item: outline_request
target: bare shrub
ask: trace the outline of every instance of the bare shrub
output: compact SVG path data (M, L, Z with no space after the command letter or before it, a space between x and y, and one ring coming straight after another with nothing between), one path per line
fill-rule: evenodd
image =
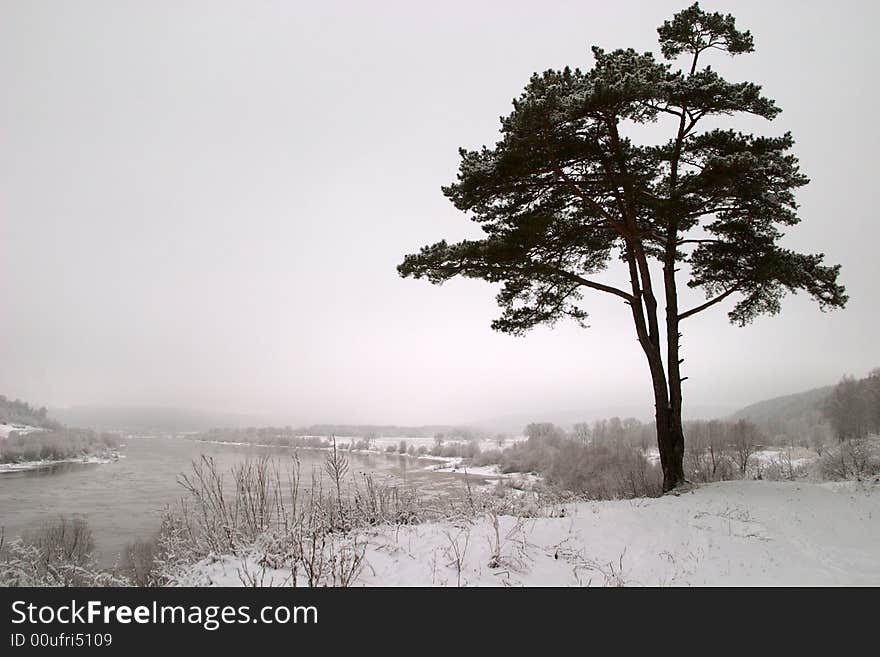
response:
M353 508L352 512L360 525L367 526L384 523L399 524L411 524L420 520L428 510L423 504L416 490L378 482L373 474L363 474L360 485L353 486L350 492L350 501Z
M55 520L49 521L37 529L24 533L23 538L24 542L37 548L48 562L66 562L79 565L86 563L90 558L95 545L93 534L85 519L81 517L74 517L60 516Z
M657 466L649 463L642 453L635 448L585 445L568 441L552 456L545 474L547 483L592 499L610 499L630 497L658 496L662 490L662 474Z
M158 572L156 559L158 547L155 540L138 540L125 546L122 553L120 565L118 570L119 574L127 579L134 587L150 587L162 585L161 578Z
M797 448L790 445L783 448L764 465L762 469L762 477L772 481L793 481L807 474L807 468L803 465L798 463L792 454Z
M740 470L741 475L745 476L748 468L749 460L758 449L759 432L756 426L745 420L739 420L733 427L731 431L731 439L734 459Z
M233 553L242 543L251 543L263 532L286 524L296 513L300 476L299 460L294 455L283 475L278 462L265 455L236 464L231 470L232 488L228 487L213 458L203 455L200 460L192 463L191 472L180 476L177 481L190 495L192 513L183 516L186 525L196 524L189 531L197 552L222 554Z
M449 548L446 549L447 556L450 560L447 565L455 568L457 579L457 586L462 587L462 576L465 560L470 539L470 526L460 529L454 537L450 531L443 531L449 543Z
M709 422L701 421L695 421L688 423L688 430L685 451L684 466L689 479L699 482L709 482L733 479L736 475L736 468L728 439L731 427L728 423L715 420Z
M0 463L7 463L37 461L57 461L91 456L110 457L118 446L118 439L112 434L99 434L89 430L57 428L52 430L31 432L24 434L14 431L5 439L0 441Z
M364 566L366 546L355 538L350 541L343 541L339 543L331 543L329 552L330 578L330 584L335 587L348 587L357 579Z
M335 488L336 498L339 515L339 521L344 527L345 523L345 514L343 504L342 482L348 474L349 470L349 464L347 459L342 452L337 450L335 437L332 437L332 450L325 461L325 469Z
M367 475L352 476L344 455L331 447L322 468L314 468L309 479L302 480L298 459L286 466L270 459L251 459L235 466L229 473L220 472L213 460L204 458L192 464L192 471L179 479L189 496L165 513L154 551L152 576L161 583L191 583L193 565L203 560L206 564L228 555L240 560L239 577L243 585L259 585L269 578L277 584L277 573L268 571L289 570L291 586L349 586L355 582L366 564L366 543L355 533L361 528L387 523L401 525L444 519L469 525L476 516L486 513L498 524L500 515L523 517L536 514L534 496L514 495L499 496L474 490L465 476L463 495L424 497L414 488L402 486ZM467 537L460 533L450 544L449 558L460 567L467 549ZM510 555L501 553L509 539L498 527L496 556L498 564L509 564Z
M843 441L835 447L827 450L818 462L818 473L821 478L829 480L860 480L880 475L880 449L876 443L868 439L852 439Z
M86 521L80 517L70 518L61 516L26 534L20 538L9 542L0 533L0 584L11 586L33 586L56 587L81 586L125 586L128 581L100 569L91 558L94 545L92 533Z
M203 559L213 560L221 555L238 556L244 565L239 571L242 582L251 585L262 581L265 569L290 568L292 585L325 586L348 586L358 577L364 564L365 546L350 536L353 529L383 523L408 524L430 518L445 517L449 510L423 501L415 490L376 480L373 476L352 477L346 455L331 442L323 468L314 470L304 486L297 458L285 467L269 457L245 460L224 474L208 456L192 463L191 471L178 478L188 496L165 514L157 542L154 560L158 579L165 582L184 581L188 567Z

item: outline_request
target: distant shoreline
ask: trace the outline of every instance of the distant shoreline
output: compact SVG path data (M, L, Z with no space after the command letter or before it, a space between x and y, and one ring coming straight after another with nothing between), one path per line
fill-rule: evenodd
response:
M496 480L511 480L523 485L532 485L541 480L540 476L532 473L510 472L506 473L501 471L500 464L494 464L469 467L465 457L445 456L426 454L414 454L396 451L390 452L379 446L372 448L348 448L349 443L342 443L336 447L340 452L389 457L402 457L415 460L432 461L422 470L429 472L447 474L461 474ZM270 448L284 448L294 450L304 450L327 451L332 450L332 446L319 446L305 445L301 446L241 441L230 441L196 438L184 438L198 443L247 447ZM338 437L343 440L356 440L356 437ZM303 436L309 438L314 436Z
M110 456L89 455L85 456L54 460L45 460L29 461L6 463L0 463L0 475L7 473L19 472L36 470L69 463L74 464L107 464L115 462L126 457L117 451Z

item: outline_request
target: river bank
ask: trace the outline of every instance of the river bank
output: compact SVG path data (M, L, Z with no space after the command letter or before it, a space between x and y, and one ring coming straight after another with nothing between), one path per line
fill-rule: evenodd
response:
M171 436L142 435L126 437L119 459L80 458L34 463L11 464L0 476L0 523L8 539L36 529L59 516L84 517L94 533L97 559L104 566L113 566L126 545L138 539L151 539L159 529L163 508L174 504L188 493L179 485L179 477L191 469L191 463L205 456L214 460L222 471L227 472L245 460L269 456L283 463L291 458L292 450L288 448L202 443ZM374 453L351 453L350 458L350 477L358 479L371 474L381 480L439 495L462 495L465 488L463 473L434 473L406 456ZM304 473L323 473L326 451L296 450ZM484 486L489 481L471 476L473 486Z

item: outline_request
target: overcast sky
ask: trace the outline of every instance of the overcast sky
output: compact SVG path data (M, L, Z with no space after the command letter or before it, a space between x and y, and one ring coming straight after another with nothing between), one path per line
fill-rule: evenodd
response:
M518 339L491 331L497 288L480 281L455 281L440 287L398 276L395 268L404 255L431 241L475 236L474 226L439 191L456 176L459 147L494 143L501 117L535 70L592 65L590 45L656 50L656 27L687 2L476 2L180 2L55 2L3 0L0 11L0 393L42 404L157 404L270 415L296 422L457 422L522 413L540 418L561 410L600 414L651 412L649 377L625 306L605 295L587 296L591 329L562 324ZM719 54L711 62L729 78L758 81L785 111L773 123L737 121L735 127L794 134L803 170L813 182L798 192L803 223L789 231L785 244L839 262L851 300L846 310L825 315L803 295L786 299L782 313L742 329L730 326L722 309L686 321L684 328L685 413L693 416L834 382L845 372L861 376L880 363L876 200L878 135L875 43L878 5L866 2L738 2L703 2L704 9L731 11L755 35L756 53L732 59Z

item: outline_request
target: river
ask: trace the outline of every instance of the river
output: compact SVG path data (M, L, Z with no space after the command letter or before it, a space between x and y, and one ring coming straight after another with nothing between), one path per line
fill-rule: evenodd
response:
M159 526L162 509L186 494L177 482L178 475L190 471L192 461L204 454L213 457L221 470L225 471L245 458L268 453L282 459L290 459L292 449L244 446L200 442L168 436L140 436L127 438L118 461L106 464L62 463L35 469L0 474L0 524L8 540L61 515L85 517L94 535L96 546L95 555L103 566L113 566L125 545L138 539L153 537ZM464 489L463 475L427 471L428 461L393 455L354 452L348 455L352 475L370 473L391 478L429 493L453 493ZM304 476L323 465L326 452L301 448L298 452Z

